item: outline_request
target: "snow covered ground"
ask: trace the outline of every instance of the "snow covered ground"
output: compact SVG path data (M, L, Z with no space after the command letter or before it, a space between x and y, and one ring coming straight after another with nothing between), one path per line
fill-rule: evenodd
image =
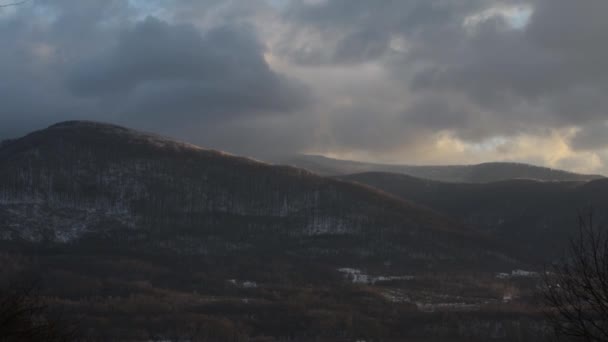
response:
M540 276L541 275L537 272L529 271L519 269L515 270L512 270L511 273L498 273L495 277L501 279L522 278L536 278Z
M375 284L378 282L383 282L397 280L411 280L415 277L410 275L390 276L373 276L363 273L361 270L353 268L341 268L337 270L343 274L345 278L355 283L362 284Z

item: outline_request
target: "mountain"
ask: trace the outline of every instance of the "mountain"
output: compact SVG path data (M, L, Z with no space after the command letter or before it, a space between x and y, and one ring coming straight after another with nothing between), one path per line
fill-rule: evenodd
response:
M32 273L41 281L44 301L68 320L77 322L85 340L138 341L419 341L540 341L546 328L537 300L538 276L531 271L530 259L490 234L435 210L353 181L323 177L305 170L287 166L276 166L113 125L91 122L74 121L60 123L0 145L0 265L0 293L10 276Z
M277 158L277 163L303 168L322 175L333 176L367 172L385 172L403 174L421 178L445 182L478 183L483 183L514 179L527 179L543 181L586 181L604 178L599 175L586 175L520 163L497 162L472 165L423 166L366 163L353 161L334 159L316 155L298 155L282 158Z
M478 184L441 182L422 179L400 174L372 172L339 177L342 179L368 185L400 197L432 208L444 214L467 224L481 229L514 248L519 248L524 253L535 257L539 260L546 260L559 254L566 245L568 239L576 232L578 214L584 214L593 209L596 222L602 226L608 223L608 180L600 179L588 182L542 182L530 180L511 180Z
M108 124L76 121L60 123L4 144L0 148L0 239L58 243L75 243L81 240L102 238L127 244L131 248L158 248L184 254L207 254L222 255L274 250L307 257L337 260L389 262L419 267L460 264L482 264L480 258L494 248L489 240L433 211L368 187L319 176L305 170L284 166L275 166Z

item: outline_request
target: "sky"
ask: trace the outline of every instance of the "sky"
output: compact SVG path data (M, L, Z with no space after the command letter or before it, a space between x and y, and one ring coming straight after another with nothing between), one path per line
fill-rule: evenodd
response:
M608 19L608 1L598 0L130 0L30 0L16 6L0 7L0 139L13 138L64 120L92 120L113 123L169 136L210 148L261 158L298 153L312 153L345 159L389 163L420 164L468 164L491 161L519 161L580 172L608 174Z

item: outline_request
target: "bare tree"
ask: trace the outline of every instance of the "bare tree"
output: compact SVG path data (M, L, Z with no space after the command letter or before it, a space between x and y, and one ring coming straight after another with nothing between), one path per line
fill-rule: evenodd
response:
M578 235L570 241L570 246L567 254L560 262L555 264L544 273L544 296L548 307L547 312L550 321L555 329L557 336L582 341L608 341L608 233L594 224L592 210L587 216L580 215Z

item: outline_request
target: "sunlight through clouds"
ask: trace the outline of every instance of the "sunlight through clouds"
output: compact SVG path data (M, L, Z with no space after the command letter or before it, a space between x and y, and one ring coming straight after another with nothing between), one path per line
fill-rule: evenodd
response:
M464 20L463 24L467 29L472 30L477 26L484 22L496 17L502 17L511 29L522 29L526 27L533 12L533 7L529 5L518 5L516 6L502 6L492 7L466 17Z
M603 43L608 37L608 23L602 14L608 12L608 2L573 2L566 0L359 1L345 0L152 0L118 0L91 2L32 0L22 6L0 9L0 38L5 46L0 51L0 72L9 85L0 86L6 97L0 110L4 123L0 130L2 140L70 117L112 122L171 135L206 146L259 157L310 152L375 161L446 164L507 160L531 162L549 166L608 173L608 140L605 129L608 83L608 50ZM267 132L264 139L255 139L259 130ZM36 103L27 100L40 93ZM229 142L221 136L239 137Z

